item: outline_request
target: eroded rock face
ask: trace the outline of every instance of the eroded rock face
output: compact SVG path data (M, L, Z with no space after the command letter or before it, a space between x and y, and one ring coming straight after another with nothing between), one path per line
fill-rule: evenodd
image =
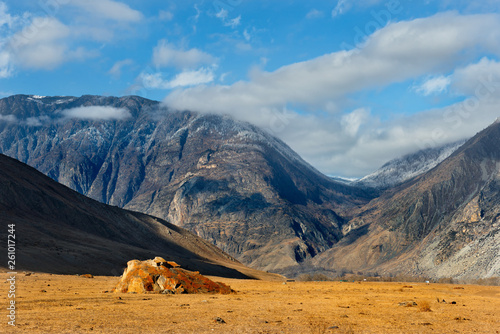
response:
M153 260L144 260L146 261L133 260L129 261L125 270L118 284L112 292L121 293L165 293L169 294L192 293L217 293L228 294L232 292L230 287L222 283L212 281L196 272L192 272L181 268L175 263L157 257Z

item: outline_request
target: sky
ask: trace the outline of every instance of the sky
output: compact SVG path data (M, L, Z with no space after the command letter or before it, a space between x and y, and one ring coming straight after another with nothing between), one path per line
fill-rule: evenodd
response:
M391 159L425 148L438 146L472 136L495 121L500 115L500 0L467 1L463 0L357 0L310 1L212 0L205 1L139 0L120 1L110 0L0 0L0 98L15 94L29 94L47 96L79 96L88 94L117 96L136 95L163 102L172 109L224 114L255 124L283 140L313 166L327 175L355 178L369 174Z

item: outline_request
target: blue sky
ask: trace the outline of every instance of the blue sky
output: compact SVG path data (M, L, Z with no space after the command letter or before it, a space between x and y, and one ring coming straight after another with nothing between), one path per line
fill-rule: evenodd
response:
M68 0L0 1L0 97L16 94L57 95L137 95L165 102L173 108L225 114L253 123L280 137L316 168L329 175L360 177L374 170L390 159L422 148L440 145L473 135L500 117L500 0L486 0L478 2L442 0L415 1L407 0L262 1L258 0L163 1Z

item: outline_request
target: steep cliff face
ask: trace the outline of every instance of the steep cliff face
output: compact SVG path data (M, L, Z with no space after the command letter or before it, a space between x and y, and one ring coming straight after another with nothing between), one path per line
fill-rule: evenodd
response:
M343 221L338 212L367 202L371 195L360 189L334 182L317 172L282 142L257 128L246 123L237 122L227 117L186 112L173 112L155 102L137 97L122 98L85 96L81 97L36 98L32 96L15 96L0 100L0 113L4 116L0 126L0 151L29 164L56 180L92 198L102 202L164 218L179 226L187 228L245 263L261 269L271 270L297 264L326 250L340 239ZM102 115L96 115L81 107L110 106L113 110L101 110Z
M500 197L500 124L496 123L478 134L435 168L426 173L390 190L355 213L343 229L345 236L341 242L314 260L315 264L328 267L353 268L359 270L371 270L419 275L462 277L484 277L500 275Z

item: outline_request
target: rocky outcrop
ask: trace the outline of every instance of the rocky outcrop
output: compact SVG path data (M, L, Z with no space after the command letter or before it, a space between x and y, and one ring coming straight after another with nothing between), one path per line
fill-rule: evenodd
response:
M142 261L136 260L129 261L125 270L119 282L113 291L119 293L160 293L169 294L192 293L213 293L228 294L233 292L230 287L222 283L214 282L196 272L184 270L180 266L173 262L167 261L160 257L155 257L155 259Z

